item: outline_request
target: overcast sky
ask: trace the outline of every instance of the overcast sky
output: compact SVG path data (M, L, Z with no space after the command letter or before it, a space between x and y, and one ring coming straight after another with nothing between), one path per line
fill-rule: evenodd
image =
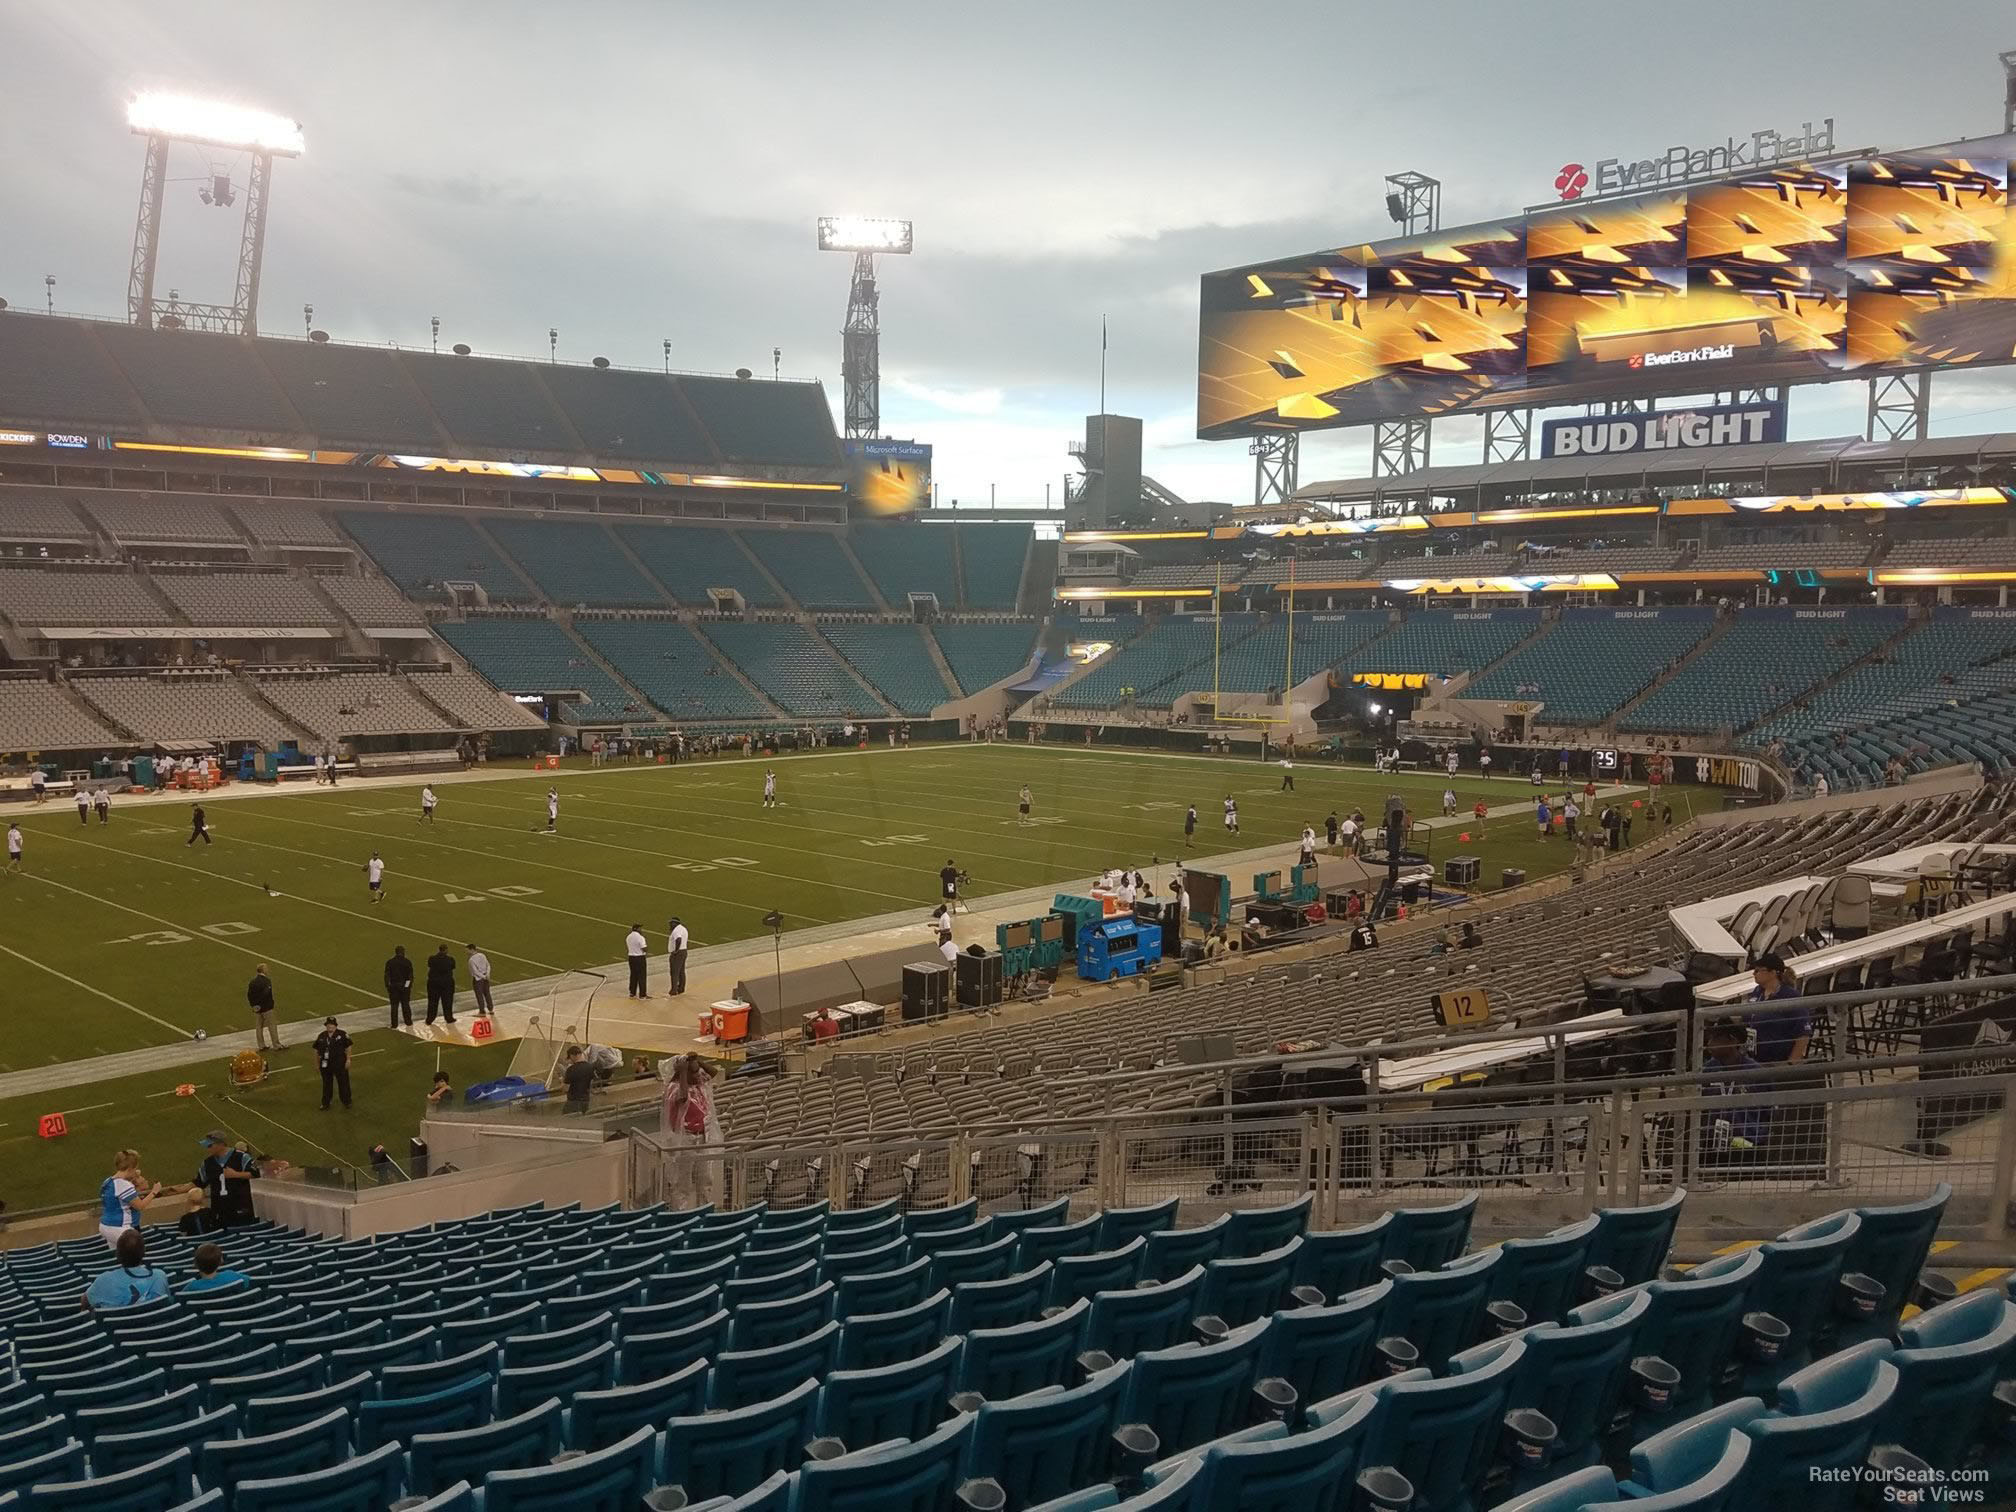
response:
M172 87L274 109L304 123L307 155L277 166L260 311L265 330L299 331L303 303L335 338L424 345L437 315L443 344L542 358L557 327L560 357L658 367L668 337L674 367L751 370L821 378L836 409L848 260L813 250L813 218L839 211L914 217L917 254L882 260L884 431L935 443L942 500L1041 502L1098 399L1101 315L1110 321L1108 408L1146 419L1149 472L1186 497L1247 501L1252 478L1243 443L1194 440L1197 274L1215 268L1387 233L1382 175L1412 168L1444 179L1444 224L1486 218L1543 200L1562 161L1640 155L1833 115L1838 145L1904 147L2000 130L2000 49L2016 48L2016 11L2005 0L1835 1L1797 17L1755 0L1630 8L1611 3L1270 6L1173 0L816 4L621 0L363 0L319 4L0 0L0 298L39 309L51 273L59 311L122 313L142 148L123 128L124 101L139 88ZM184 147L173 166L160 278L192 299L229 300L238 218L197 202L203 155ZM1947 431L2016 430L2016 383L2004 373L1944 381ZM1842 383L1794 398L1795 436L1859 432L1865 389ZM1304 440L1303 479L1365 471L1366 437L1353 430ZM1437 430L1436 461L1477 461L1478 429L1459 422Z

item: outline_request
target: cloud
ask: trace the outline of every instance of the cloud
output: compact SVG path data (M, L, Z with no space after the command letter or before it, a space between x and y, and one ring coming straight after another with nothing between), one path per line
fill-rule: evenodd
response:
M884 389L944 413L971 416L986 416L998 413L1004 404L1004 391L997 386L965 391L916 382L900 375L885 373L882 379Z

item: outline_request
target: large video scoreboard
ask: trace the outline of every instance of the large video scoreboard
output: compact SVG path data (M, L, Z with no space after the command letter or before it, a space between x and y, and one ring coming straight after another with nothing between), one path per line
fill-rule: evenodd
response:
M1466 411L1824 380L1919 368L2016 362L2016 226L2008 197L2016 137L1995 137L1937 150L1817 165L1781 164L1736 178L1594 203L1568 202L1508 220L1317 252L1203 275L1200 306L1198 435L1208 440L1282 428L1317 429Z

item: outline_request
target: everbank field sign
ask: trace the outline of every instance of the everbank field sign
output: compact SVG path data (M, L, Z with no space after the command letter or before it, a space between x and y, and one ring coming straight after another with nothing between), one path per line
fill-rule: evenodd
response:
M1812 161L1832 156L1835 151L1835 121L1830 116L1819 123L1804 122L1798 131L1758 130L1743 138L1728 136L1723 144L1700 147L1673 145L1657 156L1638 159L1609 158L1565 163L1557 172L1553 184L1559 199L1570 200L1667 187L1699 179L1738 175L1745 170L1790 161Z

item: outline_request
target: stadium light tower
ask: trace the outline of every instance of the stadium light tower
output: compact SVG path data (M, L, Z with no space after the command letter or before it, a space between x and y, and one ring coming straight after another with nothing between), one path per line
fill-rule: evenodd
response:
M1432 422L1424 415L1373 424L1373 476L1382 478L1407 474L1429 464ZM1410 171L1386 176L1386 212L1407 237L1434 232L1440 227L1440 180L1418 172Z
M299 123L254 108L163 93L144 93L128 104L128 123L132 133L146 137L147 146L129 280L129 318L142 328L155 325L154 291L168 155L171 141L250 153L251 169L246 189L235 292L231 306L181 303L174 313L177 323L206 330L249 335L257 334L257 307L273 158L299 156L305 147ZM228 175L207 174L205 201L223 209L231 204Z
M879 435L879 303L874 260L877 253L909 255L913 249L913 224L910 220L851 216L830 216L817 219L817 249L855 254L846 321L843 327L843 388L844 436L851 438Z

